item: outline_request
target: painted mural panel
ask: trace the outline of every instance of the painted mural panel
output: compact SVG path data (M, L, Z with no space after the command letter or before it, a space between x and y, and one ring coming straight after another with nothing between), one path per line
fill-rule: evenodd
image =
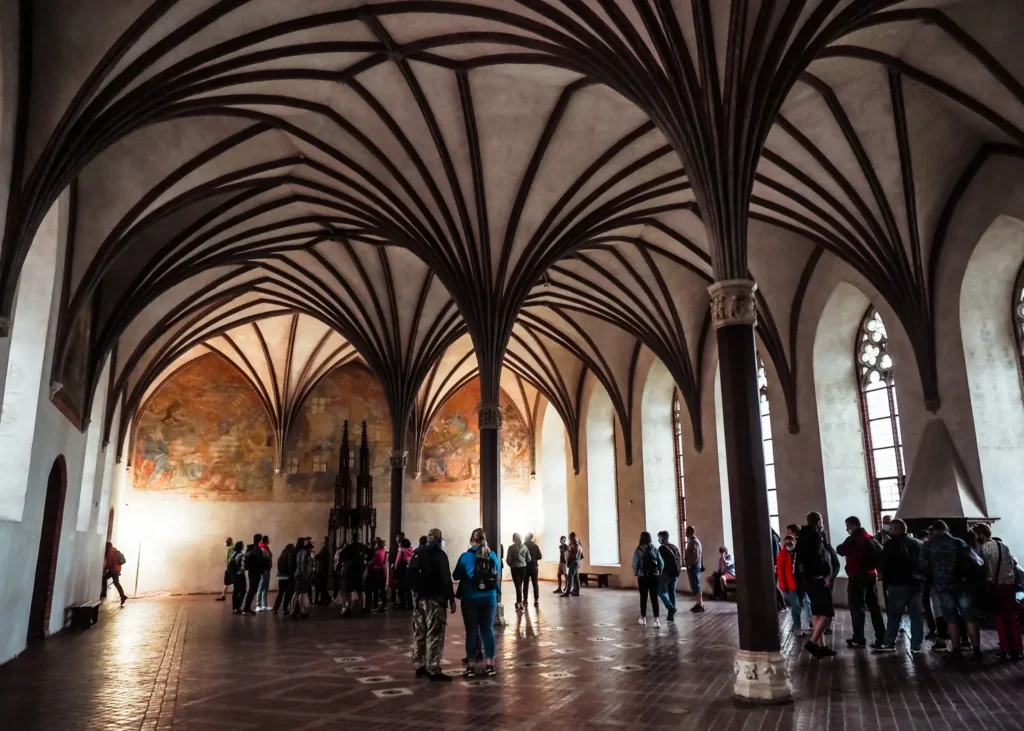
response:
M442 408L428 429L424 439L422 462L423 496L430 501L437 501L449 496L478 496L480 492L480 450L477 414L480 403L480 379L474 379L453 395ZM511 489L527 493L530 489L530 446L528 433L525 425L503 392L499 397L502 412L501 449L502 490Z
M344 421L349 420L352 450L358 449L361 422L366 420L375 499L388 495L392 436L390 417L382 387L376 377L364 366L352 363L336 369L322 380L307 397L288 437L285 456L289 500L333 500L335 479L339 465L339 452ZM356 470L356 461L352 460L353 480Z
M193 497L224 500L268 500L272 499L274 451L271 422L255 391L235 369L219 356L211 355L192 363L170 378L153 396L139 418L134 460L134 489L187 495Z

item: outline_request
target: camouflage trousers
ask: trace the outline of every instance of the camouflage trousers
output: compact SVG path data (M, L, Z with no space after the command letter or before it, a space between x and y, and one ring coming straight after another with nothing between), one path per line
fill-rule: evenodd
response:
M414 637L413 660L416 667L425 667L431 672L440 672L441 660L445 641L447 620L447 603L443 601L418 598L413 615L413 631Z

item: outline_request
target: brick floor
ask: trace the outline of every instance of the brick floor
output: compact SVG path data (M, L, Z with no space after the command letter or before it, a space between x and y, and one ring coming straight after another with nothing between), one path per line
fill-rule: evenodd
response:
M703 616L682 612L674 626L639 628L635 593L608 589L587 591L580 599L555 599L547 586L541 608L498 632L499 677L468 684L460 679L445 687L413 679L408 655L409 613L341 620L333 610L321 609L313 620L298 623L266 613L252 617L231 616L229 603L215 603L211 597L130 601L124 609L104 611L100 624L83 634L63 633L33 647L0 669L0 729L153 729L289 731L344 728L374 720L386 731L405 729L714 729L722 731L786 729L866 731L870 729L1024 729L1024 664L1006 665L991 659L966 673L951 667L949 659L938 655L878 655L843 649L837 658L819 662L803 654L788 633L788 617L780 614L796 703L772 708L738 707L730 700L735 633L735 605L711 602ZM445 657L451 670L459 670L464 632L458 615L451 622ZM847 636L848 615L838 616L837 645ZM991 657L994 636L986 632L985 643Z

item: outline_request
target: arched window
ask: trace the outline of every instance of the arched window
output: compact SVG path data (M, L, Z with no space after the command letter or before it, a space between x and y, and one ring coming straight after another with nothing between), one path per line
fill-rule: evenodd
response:
M892 357L888 351L886 330L879 313L874 307L869 307L862 321L856 344L856 365L859 383L860 407L873 520L876 531L880 526L883 515L893 516L898 507L905 483L905 466Z
M678 389L674 389L672 403L673 442L674 450L675 483L677 506L678 538L681 542L685 533L686 522L685 505L685 494L683 460L682 406Z
M770 408L767 390L767 375L762 361L758 355L757 381L758 385L763 449L765 469L765 480L768 502L769 516L771 525L781 536L780 527L776 479L774 465L773 441L770 416Z
M1017 272L1013 290L1012 313L1014 338L1016 349L1018 368L1018 372L1021 379L1022 397L1024 397L1024 264Z

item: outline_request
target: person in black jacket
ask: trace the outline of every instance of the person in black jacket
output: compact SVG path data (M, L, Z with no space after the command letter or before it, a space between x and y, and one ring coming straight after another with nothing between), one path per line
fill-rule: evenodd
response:
M807 514L807 524L800 529L797 539L796 552L796 572L810 601L812 618L812 635L805 645L805 649L818 659L835 655L835 651L825 646L824 635L834 616L834 608L830 586L834 578L830 553L824 535L821 515L816 511Z
M263 538L262 534L255 534L252 544L247 547L244 559L245 571L248 577L248 589L242 615L252 615L252 603L256 595L259 583L264 571L267 567L265 554L259 545Z
M450 562L442 546L442 532L436 528L429 531L427 543L414 551L408 570L408 578L416 595L413 623L414 640L413 657L417 677L425 677L437 681L450 681L451 677L441 672L441 660L444 648L447 620L447 609L453 614L457 611Z
M530 584L532 583L534 595L534 606L539 608L539 588L538 584L539 576L539 562L544 558L540 548L534 541L534 535L527 532L524 543L530 554L532 560L526 565L525 576L523 582L523 600L524 606L529 603L529 594Z
M907 534L906 525L901 519L894 519L889 524L886 541L883 547L880 568L888 586L887 613L887 630L881 646L873 649L877 652L893 652L902 617L905 611L910 617L911 630L910 649L913 654L921 651L924 633L922 594L922 579L919 573L919 564L922 542Z
M885 636L885 626L877 595L877 574L876 567L881 557L882 547L862 526L860 520L855 516L849 516L845 522L849 537L835 549L839 555L846 558L846 570L848 577L848 603L850 610L853 637L847 640L847 645L852 648L862 648L866 646L864 627L866 618L865 608L870 615L875 639L872 649L880 649Z
M679 548L669 542L669 531L659 531L658 536L659 545L658 550L664 565L659 581L658 593L666 609L667 615L665 619L672 623L677 612L677 584L682 568L682 556Z
M295 570L295 545L289 543L278 556L277 569L278 591L272 613L277 614L283 603L286 613L290 605L294 589L293 579Z

